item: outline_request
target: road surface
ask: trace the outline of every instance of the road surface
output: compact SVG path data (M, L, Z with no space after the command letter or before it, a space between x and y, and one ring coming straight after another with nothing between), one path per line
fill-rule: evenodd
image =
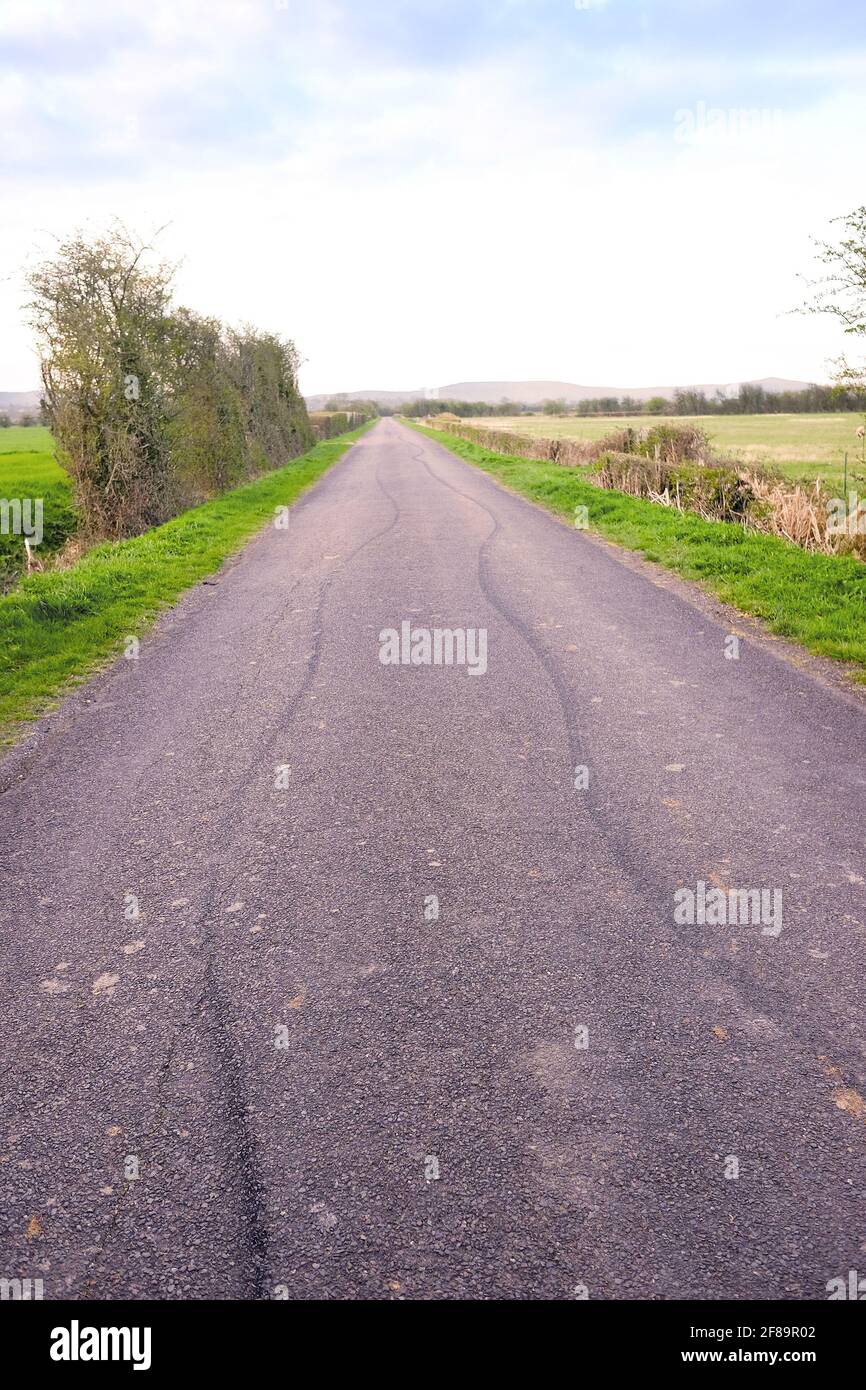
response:
M216 577L188 594L141 646L53 718L0 797L3 1073L0 1142L0 1277L42 1277L46 1298L826 1298L827 1282L866 1267L866 896L863 708L756 639L725 657L731 619L506 491L438 445L389 419L378 423L292 511L289 529L268 528ZM381 632L417 628L487 631L486 665L382 664ZM782 893L782 922L677 923L675 893L701 885Z

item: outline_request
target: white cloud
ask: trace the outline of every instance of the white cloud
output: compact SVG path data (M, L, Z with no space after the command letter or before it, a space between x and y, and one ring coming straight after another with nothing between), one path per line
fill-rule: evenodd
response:
M687 67L643 59L631 33L563 79L561 59L549 71L536 50L501 44L486 52L373 55L347 27L346 9L335 3L275 8L271 2L53 5L5 4L0 29L14 51L31 42L45 69L37 83L22 57L2 88L7 217L0 241L6 279L0 282L0 386L18 390L35 382L36 372L18 310L24 294L16 269L27 256L51 250L48 234L117 215L145 233L166 222L165 254L184 258L177 285L185 302L232 320L245 318L294 335L305 357L306 390L433 385L463 379L549 377L620 386L780 375L816 379L840 346L834 324L784 316L802 295L795 274L809 268L809 235L826 233L828 220L863 200L858 159L865 132L862 52L799 61L800 77L817 80L807 110L786 109L774 138L676 141L676 113L703 89L713 107L719 68L711 54ZM740 68L768 92L798 66L755 52Z

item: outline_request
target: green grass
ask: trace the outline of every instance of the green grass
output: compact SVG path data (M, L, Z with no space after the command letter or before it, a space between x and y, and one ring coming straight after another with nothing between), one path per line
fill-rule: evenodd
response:
M138 633L186 589L218 568L225 558L239 547L273 515L276 506L289 504L328 470L368 426L315 445L308 453L277 470L206 503L134 539L97 545L72 567L25 578L14 591L0 597L0 741L8 741L17 722L35 717L73 678L82 677L106 660L120 654L125 636Z
M49 431L41 426L0 428L0 499L43 499L43 537L38 553L55 552L76 531L77 521L73 503L71 480L55 459L53 439ZM22 536L0 532L0 592L12 584L26 561Z
M597 440L628 425L643 427L659 422L697 424L709 434L714 450L726 456L734 456L746 464L763 464L780 471L792 479L813 481L819 476L842 490L844 453L849 452L849 483L866 493L866 468L863 461L863 442L856 437L857 426L865 424L863 415L841 412L835 413L721 416L557 417L550 416L484 417L465 422L478 427L500 428L535 437ZM862 475L851 483L850 473Z
M744 530L740 525L710 521L587 483L580 469L496 454L456 436L416 426L422 432L485 471L501 483L563 517L573 518L576 505L588 507L590 529L611 541L635 551L690 580L698 580L725 602L762 620L776 634L799 643L816 654L855 663L855 678L866 682L866 565L852 557L815 555L778 538Z
M35 452L52 455L54 448L53 437L47 428L40 426L13 426L0 429L0 455L12 452Z

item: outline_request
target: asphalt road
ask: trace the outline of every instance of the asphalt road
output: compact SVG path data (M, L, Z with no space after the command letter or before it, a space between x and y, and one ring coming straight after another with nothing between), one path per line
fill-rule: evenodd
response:
M3 1072L0 1129L0 1277L42 1277L46 1297L404 1298L826 1298L827 1281L866 1267L866 893L863 707L755 639L725 659L730 620L506 491L438 446L392 421L380 421L293 510L288 530L269 528L214 579L190 592L142 645L47 723L0 799ZM487 630L487 667L381 664L380 631L412 627ZM783 926L677 924L674 893L698 885L781 891Z

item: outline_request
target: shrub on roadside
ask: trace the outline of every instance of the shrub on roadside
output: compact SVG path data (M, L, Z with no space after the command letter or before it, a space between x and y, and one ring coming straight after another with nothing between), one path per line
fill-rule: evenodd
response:
M629 430L628 434L636 436L632 451L647 457L657 456L668 462L692 461L705 462L710 458L710 444L708 436L704 430L694 425L678 425L670 423L661 423L644 430Z
M757 500L755 490L747 475L735 466L726 464L705 465L698 463L665 461L659 454L651 456L609 450L602 454L591 470L590 478L601 486L696 513L710 519L727 520L743 520Z
M91 539L115 539L138 534L189 507L269 468L279 467L311 446L312 433L297 383L298 355L292 343L248 327L234 330L171 304L172 268L149 260L149 250L120 226L91 241L77 234L60 245L57 255L30 272L30 320L38 340L46 411L61 462L72 478L84 533Z

